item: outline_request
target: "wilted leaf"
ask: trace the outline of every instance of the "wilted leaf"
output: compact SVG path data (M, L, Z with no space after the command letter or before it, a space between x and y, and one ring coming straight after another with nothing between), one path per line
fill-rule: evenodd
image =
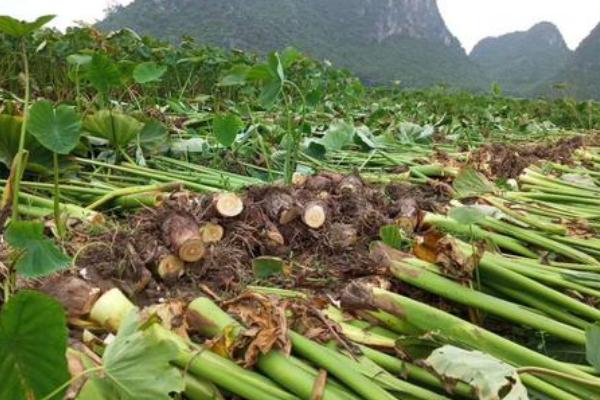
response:
M585 175L573 174L563 174L560 179L565 182L579 186L588 187L597 187L596 183L595 183L594 179L589 176Z
M134 69L133 72L133 77L136 82L142 84L158 81L164 74L167 70L166 66L159 65L154 62L146 62L138 64Z
M285 264L283 260L277 257L262 256L264 257L258 257L252 260L252 264L255 276L260 279L264 279L276 275L282 274L285 270Z
M340 150L346 146L352 143L353 138L355 130L354 126L350 124L343 121L337 121L332 123L328 130L323 137L318 142L325 147L327 151L335 151Z
M173 140L170 146L170 150L175 153L199 153L205 151L208 147L206 140L202 138L191 138L189 139L185 139Z
M51 298L38 292L28 291L21 291L9 300L0 314L0 399L20 400L41 399L48 395L69 379L66 357L67 338L67 330L64 310L59 304ZM52 400L62 398L67 388L65 387Z
M139 135L139 142L142 147L146 150L154 150L158 148L162 145L166 143L168 138L168 133L166 128L159 122L155 120L150 121L146 122Z
M35 103L30 110L28 124L28 130L44 147L53 152L64 155L68 154L78 145L81 129L81 120L74 108L63 105L53 108L52 103L46 100L42 100Z
M453 183L453 188L455 192L455 197L461 199L459 198L477 197L484 194L493 193L496 191L495 186L484 176L468 165L460 171Z
M521 381L515 368L487 354L476 351L468 351L450 345L446 345L435 350L425 361L438 375L447 378L459 380L468 384L475 389L480 400L528 400L527 390ZM507 394L501 397L503 393Z
M183 375L169 363L177 357L178 350L175 344L154 338L148 332L139 329L141 324L137 315L136 311L132 311L124 320L114 341L108 345L103 355L103 361L101 377L94 378L83 388L78 400L171 400L170 393L181 393L184 388Z
M215 137L220 144L226 147L230 147L234 142L237 135L244 127L243 121L235 114L228 114L226 115L217 115L213 121L213 129Z
M0 17L0 32L9 35L9 36L20 37L26 36L34 32L55 18L55 15L47 15L39 17L35 21L31 22L21 21L16 19L9 16L4 15Z
M586 358L589 363L597 370L595 371L600 371L600 323L596 323L589 326L586 330Z
M467 225L471 225L479 222L485 219L486 215L479 209L474 207L468 206L463 206L461 207L454 207L448 212L448 216L453 219L457 222L461 224Z
M54 243L44 236L43 232L44 226L42 223L26 221L12 221L5 232L5 238L9 245L18 251L22 252L17 260L15 267L16 271L22 276L30 278L45 276L57 271L68 268L71 263L70 258L65 255Z

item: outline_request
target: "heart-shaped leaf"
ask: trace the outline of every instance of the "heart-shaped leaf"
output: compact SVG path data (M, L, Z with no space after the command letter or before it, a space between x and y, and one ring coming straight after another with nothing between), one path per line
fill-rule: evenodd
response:
M55 15L47 15L39 17L35 21L31 22L21 21L16 19L9 16L4 15L0 17L0 32L6 34L10 36L19 37L23 37L28 35L34 32L55 18Z
M18 151L22 118L9 115L0 115L0 162L10 168L13 159ZM52 153L43 147L31 134L26 134L25 148L29 151L28 163L27 168L39 172L44 172L48 166L52 166Z
M142 84L158 81L164 74L167 70L167 66L161 66L154 62L146 62L138 64L134 69L133 72L133 77L136 82Z
M235 114L228 114L224 115L218 115L214 118L213 125L213 129L215 137L220 144L226 147L230 147L234 142L237 135L244 127L243 121Z
M86 66L85 77L97 91L103 94L107 94L110 89L121 84L121 73L115 63L106 55L99 53L95 53L92 57L91 62Z
M42 223L27 221L12 221L6 230L5 234L5 238L9 245L20 252L20 254L16 262L15 267L16 271L21 275L28 278L41 277L69 267L71 263L70 258L63 254L59 248L43 234L44 225Z
M74 108L63 105L53 108L52 103L46 100L42 100L35 103L30 109L28 125L29 132L47 149L56 153L65 155L70 153L78 144L81 130L81 120Z
M354 126L350 124L343 121L337 121L332 123L325 135L321 138L319 142L329 151L335 151L340 150L346 146L352 143L354 135L355 130Z
M184 388L184 380L180 372L169 363L177 357L178 350L175 344L154 338L149 332L140 329L142 325L135 310L132 310L123 321L115 340L108 345L103 355L103 361L101 377L93 378L84 388L77 400L171 400L170 394L182 392Z
M67 381L69 377L66 358L67 336L67 330L65 318L65 312L61 305L51 298L41 293L30 291L21 291L11 298L4 307L0 316L0 399L23 400L44 398ZM63 399L66 388L55 395L52 400Z

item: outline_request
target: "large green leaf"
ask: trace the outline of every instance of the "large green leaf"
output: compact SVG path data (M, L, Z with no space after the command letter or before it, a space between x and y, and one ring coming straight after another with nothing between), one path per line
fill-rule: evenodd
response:
M218 84L220 86L235 86L245 84L247 79L247 76L250 70L249 66L243 64L239 65L235 65L228 71L227 71Z
M596 370L600 372L600 323L596 323L589 326L586 330L586 359Z
M77 112L72 107L61 105L55 109L50 101L44 100L36 102L31 108L29 115L28 130L45 148L56 153L65 155L70 153L78 144L81 131L81 120Z
M487 354L476 351L468 351L450 345L446 345L433 351L424 362L439 375L446 378L457 380L467 383L475 389L479 400L528 400L527 391L514 367L494 358Z
M47 15L39 17L35 21L31 22L21 21L6 15L2 15L0 18L0 32L6 34L10 36L19 37L23 37L28 35L34 32L55 18L55 15Z
M244 127L244 122L236 115L231 113L224 115L217 115L213 121L213 129L215 137L220 144L226 147L231 146L234 142L237 135Z
M67 337L67 330L64 311L61 305L51 298L41 293L30 291L21 291L11 298L0 314L0 399L20 400L41 399L48 395L69 379L66 357ZM58 400L63 398L66 388L51 399Z
M167 66L161 66L154 62L146 62L138 64L134 69L133 72L133 77L136 82L142 84L158 81L164 74L167 70Z
M71 263L70 258L63 254L59 248L43 234L44 225L42 223L27 221L12 221L5 232L5 238L9 245L15 249L20 253L15 265L15 269L20 275L30 278L46 276L57 271L68 268Z
M139 134L139 142L141 146L144 150L149 150L151 151L159 148L167 142L168 138L168 132L166 128L159 122L155 120L150 120L144 124L143 128Z
M107 110L101 110L87 117L84 121L83 127L86 132L93 136L107 140L113 146L121 148L125 147L133 141L142 131L145 125L134 118L124 114Z
M170 393L181 393L184 388L184 382L182 374L169 363L177 357L178 349L173 343L156 339L146 331L140 329L141 325L135 309L124 320L114 341L108 345L103 355L102 375L91 380L78 396L78 400L171 400Z
M350 124L343 121L337 121L332 123L328 130L323 137L319 142L329 151L335 151L340 150L346 146L353 143L353 139L355 130L354 126Z
M91 62L86 66L85 77L97 91L105 95L113 87L120 85L122 80L121 72L117 66L106 54L96 53L92 57Z
M17 153L19 142L22 118L9 115L0 115L0 162L10 168L13 159ZM27 168L41 173L45 171L52 164L52 153L45 149L31 134L26 134L25 148L29 151L28 162Z

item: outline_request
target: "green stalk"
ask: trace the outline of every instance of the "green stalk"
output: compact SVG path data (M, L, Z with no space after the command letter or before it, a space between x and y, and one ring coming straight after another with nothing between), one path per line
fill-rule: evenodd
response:
M167 183L163 183L134 187L129 187L115 190L106 194L89 205L85 208L92 210L97 208L119 197L141 194L149 192L158 192L175 190L181 186L182 182L169 182Z
M224 398L216 386L209 382L200 380L197 378L188 374L184 374L185 384L185 388L184 393L186 397L191 400L224 400Z
M543 315L533 312L519 305L495 297L461 285L427 269L430 268L437 269L437 267L420 260L408 257L403 260L389 258L389 266L392 273L396 278L434 294L470 307L479 309L517 323L547 332L574 344L585 346L586 340L584 331L556 321Z
M294 393L304 400L311 400L316 377L293 364L285 354L277 350L273 350L270 352L259 356L257 365L264 374L287 389ZM198 332L207 337L214 338L224 334L227 328L232 328L232 335L237 336L243 333L244 327L207 298L198 298L189 304L188 311L192 313L193 319L202 322L195 327ZM355 397L350 393L327 385L323 393L323 400L350 400Z
M537 254L525 247L518 241L512 238L496 233L486 231L477 226L462 224L448 217L436 214L427 213L422 221L427 225L432 225L439 229L452 234L463 237L470 238L474 240L488 240L497 246L523 256L533 258L537 258Z
M543 222L538 218L533 217L529 215L520 213L512 209L505 204L503 200L490 196L484 196L483 199L507 215L529 225L549 233L564 235L567 231L566 227L558 224L547 223Z
M526 242L536 245L553 252L583 263L586 264L599 264L599 262L593 257L585 253L539 234L534 231L522 228L488 217L478 223L492 229L502 234L511 236Z
M202 379L212 382L223 389L249 400L300 400L295 396L290 394L263 376L242 368L235 363L216 354L204 347L192 343L170 331L158 324L154 324L146 329L159 340L169 341L178 347L179 353L173 364ZM97 300L90 313L92 320L113 331L117 331L122 320L136 307L116 288L107 292Z
M62 239L65 233L65 228L61 217L60 202L59 203L60 196L59 177L59 173L58 154L55 152L53 152L53 172L54 178L53 203L54 219L58 235L58 237Z
M26 166L23 163L25 147L30 97L30 88L29 65L25 38L21 38L21 53L24 70L25 82L25 94L23 108L23 118L21 126L21 130L19 140L18 150L16 155L17 159L16 167L16 173L14 177L13 188L12 211L11 220L18 220L19 214L18 208L20 188L20 182Z
M436 332L447 338L464 346L478 349L515 366L533 366L550 369L574 376L588 379L593 382L600 382L600 379L585 373L576 368L543 355L515 343L466 321L430 306L400 295L377 288L354 282L346 291L343 301L345 307L364 309L381 309L408 321L424 333L431 332ZM524 382L535 385L538 391L541 387L545 393L554 398L570 398L567 393L534 377L524 376ZM552 382L561 388L585 398L590 398L600 395L600 392L593 392L565 380L552 378Z

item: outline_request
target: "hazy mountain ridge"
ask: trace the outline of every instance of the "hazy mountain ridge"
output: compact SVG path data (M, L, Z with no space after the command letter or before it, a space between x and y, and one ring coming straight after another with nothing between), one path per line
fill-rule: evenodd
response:
M547 22L542 22L535 25L530 30L514 32L497 37L489 37L482 40L474 47L469 57L483 69L491 81L499 84L507 94L523 96L531 95L542 84L555 76L562 70L569 60L572 54L559 30L554 24Z
M438 8L436 0L252 0L136 0L128 6L115 9L99 26L104 29L131 28L142 34L149 34L175 41L185 34L191 35L200 41L215 45L265 52L291 45L318 58L331 60L335 65L348 68L367 82L383 84L398 80L406 86L419 87L442 83L468 88L480 88L485 81L482 71L470 61L460 43L447 28Z

